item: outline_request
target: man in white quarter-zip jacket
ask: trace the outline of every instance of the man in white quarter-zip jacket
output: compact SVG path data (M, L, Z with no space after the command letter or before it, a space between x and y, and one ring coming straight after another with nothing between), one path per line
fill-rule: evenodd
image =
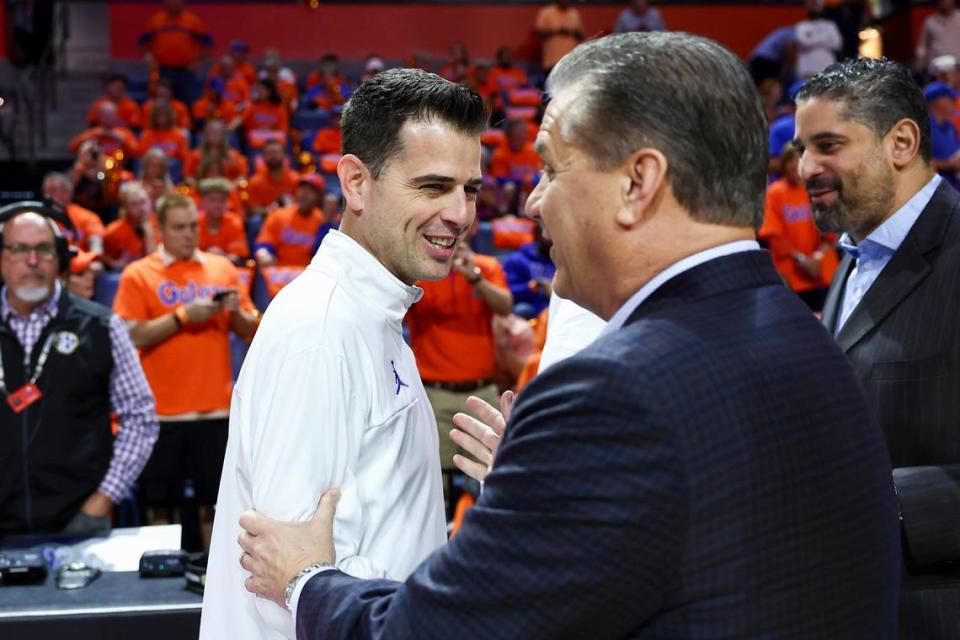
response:
M447 277L456 247L472 224L481 181L479 137L486 120L482 100L470 90L416 69L385 71L359 87L342 114L343 156L337 168L346 204L340 232L329 232L306 271L279 293L265 314L232 395L230 428L207 571L200 638L249 639L295 637L290 612L245 590L237 518L248 508L282 520L309 519L322 492L337 486L342 494L334 527L338 569L357 577L402 579L446 539L436 425L411 352L401 336L401 320L422 293L413 282Z

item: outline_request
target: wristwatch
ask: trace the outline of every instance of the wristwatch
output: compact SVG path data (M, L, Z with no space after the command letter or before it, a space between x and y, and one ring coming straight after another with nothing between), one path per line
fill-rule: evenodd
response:
M287 584L284 593L284 603L288 611L291 610L291 599L298 583L307 574L315 570L335 567L332 563L315 563L304 568L291 578Z

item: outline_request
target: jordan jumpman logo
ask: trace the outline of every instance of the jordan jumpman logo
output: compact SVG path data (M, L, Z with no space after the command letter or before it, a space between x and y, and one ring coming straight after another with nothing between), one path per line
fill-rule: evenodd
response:
M397 386L395 394L399 395L401 387L406 387L410 388L408 384L402 381L397 371L393 360L391 360L391 366L392 366L395 379L395 382Z

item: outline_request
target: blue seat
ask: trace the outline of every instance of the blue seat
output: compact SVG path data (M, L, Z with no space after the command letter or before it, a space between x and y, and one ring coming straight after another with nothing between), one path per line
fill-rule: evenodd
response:
M179 184L183 179L183 163L179 159L167 157L167 162L170 178L174 184Z
M132 75L127 77L127 96L141 104L149 99L149 76Z
M230 339L231 363L234 383L237 380L244 360L249 347L248 343L231 332Z
M263 224L263 217L259 216L248 216L245 221L245 228L248 244L252 251Z
M294 113L292 124L293 128L303 131L314 131L328 126L329 120L329 113L321 110L319 111L298 111Z
M489 221L479 222L476 235L471 240L471 247L477 253L484 255L493 255L495 252L493 241L493 235L492 226Z
M97 276L94 286L94 295L93 300L112 309L113 302L118 288L120 277L120 272L103 272Z
M266 284L261 272L258 269L254 277L251 296L252 301L260 312L264 312L269 304L270 299Z

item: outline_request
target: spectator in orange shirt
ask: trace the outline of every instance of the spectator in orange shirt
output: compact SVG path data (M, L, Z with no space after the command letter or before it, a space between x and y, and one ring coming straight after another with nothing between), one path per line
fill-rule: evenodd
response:
M259 266L307 266L312 258L314 252L330 228L326 223L320 207L325 190L325 179L317 174L305 174L300 177L296 191L296 204L275 210L268 215L258 236L255 247L255 256Z
M351 91L345 77L340 73L338 65L339 61L338 57L332 53L326 53L319 62L318 67L308 74L305 86L306 92L305 101L312 106L328 111L337 105L342 105L351 97Z
M269 141L263 146L262 157L262 164L258 166L256 174L249 180L247 206L249 215L265 215L279 206L285 206L293 196L298 184L299 175L291 169L282 144L276 141Z
M498 111L502 110L502 101L500 98L500 91L496 84L492 75L492 69L489 61L482 60L478 60L465 80L464 84L472 89L482 97L487 107L489 112ZM495 123L499 119L496 115L492 119Z
M288 67L283 66L278 50L273 48L268 48L265 52L263 67L258 77L261 80L272 82L280 96L282 104L291 112L296 110L299 95L295 73Z
M512 312L512 298L502 266L496 258L473 253L467 242L463 241L456 246L453 268L447 278L439 281L422 281L417 283L423 290L423 297L407 312L406 321L410 334L410 343L428 396L435 413L439 431L441 468L446 472L456 472L452 457L457 451L448 436L454 414L463 411L467 396L475 395L496 407L500 396L494 380L495 369L492 321L494 315L507 316ZM448 501L451 497L445 488Z
M339 229L343 213L343 202L342 197L333 192L329 192L324 195L321 207L326 222L332 229Z
M127 159L137 154L139 146L136 138L129 128L121 125L116 105L109 101L99 103L97 114L97 125L88 129L74 137L69 144L69 148L72 153L77 153L83 143L91 140L95 142L100 152L117 160L122 163Z
M234 190L231 182L224 178L210 178L199 181L198 188L201 199L201 209L199 215L199 249L226 257L236 264L249 257L250 253L246 238L242 217L233 211L228 211L228 201Z
M70 293L91 301L95 290L96 276L103 271L102 256L92 252L81 251L71 258L69 270L66 276L67 287Z
M811 211L811 203L798 173L799 154L793 145L787 145L781 155L782 177L769 186L766 196L764 222L757 236L767 243L777 270L786 281L788 286L815 311L822 310L828 288L838 265L835 234L824 234L816 227Z
M194 13L184 9L182 0L165 0L163 9L154 14L147 23L139 41L146 54L147 63L158 67L161 78L169 80L176 98L190 104L198 97L199 91L196 73L198 63L213 42L203 21Z
M243 121L249 146L254 149L261 149L267 141L276 141L286 146L289 123L288 111L282 100L275 84L269 80L265 79L254 83L251 94L251 102L244 112Z
M168 193L173 191L174 187L170 174L168 159L161 149L149 149L141 159L138 180L151 198L151 201L155 207L160 198Z
M510 89L529 86L530 84L527 74L524 70L514 65L512 50L506 46L502 46L496 50L496 64L491 72L492 79L500 91L506 91Z
M122 269L132 262L152 253L156 248L156 234L152 219L153 202L140 182L127 182L120 189L120 218L109 224L105 230L103 260L109 268L117 270Z
M258 317L240 282L236 268L227 258L198 250L198 216L192 200L181 194L171 194L162 199L156 211L162 243L158 250L124 269L114 303L115 312L129 323L131 338L140 351L143 369L156 398L156 409L161 426L159 439L140 479L146 504L178 505L182 514L192 505L184 500L185 487L193 487L197 503L208 507L216 501L227 436L227 421L232 385L229 333L233 332L245 340L252 338ZM188 550L199 550L206 545L199 527L186 527L183 532L183 547ZM200 517L208 523L212 515L208 508ZM191 522L184 516L183 525Z
M206 89L202 97L192 105L191 112L195 125L201 128L211 121L219 120L226 124L231 131L236 129L242 123L242 115L236 104L223 98L223 80L219 77L210 77L206 84Z
M449 52L450 56L447 63L442 66L438 74L442 77L452 82L460 83L465 81L471 72L471 68L469 54L467 47L463 42L456 42L450 46Z
M249 87L256 81L257 73L253 64L248 61L248 56L250 52L250 46L239 40L235 40L230 43L229 49L235 63L236 68L243 76Z
M529 125L523 120L516 119L506 122L506 143L498 148L494 153L491 160L490 175L501 180L506 180L518 182L526 189L530 189L542 168L542 162L529 140Z
M534 28L542 44L542 65L544 72L548 73L559 60L573 49L584 39L584 28L578 11L571 6L570 0L558 0L540 9L536 17Z
M54 206L66 212L74 227L74 231L63 229L64 235L73 246L85 251L91 251L98 254L103 252L104 226L99 216L93 212L72 202L74 189L74 185L68 176L62 173L52 172L45 175L42 184L43 197L52 202Z
M342 146L342 137L341 126L342 106L338 105L333 107L330 114L330 122L328 127L318 130L313 140L312 149L315 153L322 154L340 154Z
M190 111L185 103L175 98L169 81L162 79L157 82L154 93L154 97L146 101L143 106L142 113L142 123L145 128L150 126L151 118L151 114L155 104L159 102L165 102L173 109L175 127L189 131L192 127Z
M95 101L90 107L87 118L88 122L91 126L98 124L99 116L99 106L104 102L111 102L116 106L119 123L130 129L141 127L141 113L140 106L133 100L126 95L126 78L122 75L116 74L109 77L105 86L105 95Z
M184 176L196 179L207 177L208 171L205 167L215 164L219 165L221 171L215 173L234 181L247 176L248 170L247 158L234 149L230 148L227 137L227 126L221 120L211 120L206 124L200 145L189 153L184 169Z
M210 72L210 78L220 78L223 82L223 97L226 101L234 103L243 109L250 99L250 85L241 71L237 69L234 57L228 54L221 57L219 62Z
M189 148L187 139L182 130L174 127L174 113L169 103L163 100L159 100L153 105L148 122L148 127L144 129L140 139L140 153L144 154L152 149L160 149L166 157L173 159L185 164Z

